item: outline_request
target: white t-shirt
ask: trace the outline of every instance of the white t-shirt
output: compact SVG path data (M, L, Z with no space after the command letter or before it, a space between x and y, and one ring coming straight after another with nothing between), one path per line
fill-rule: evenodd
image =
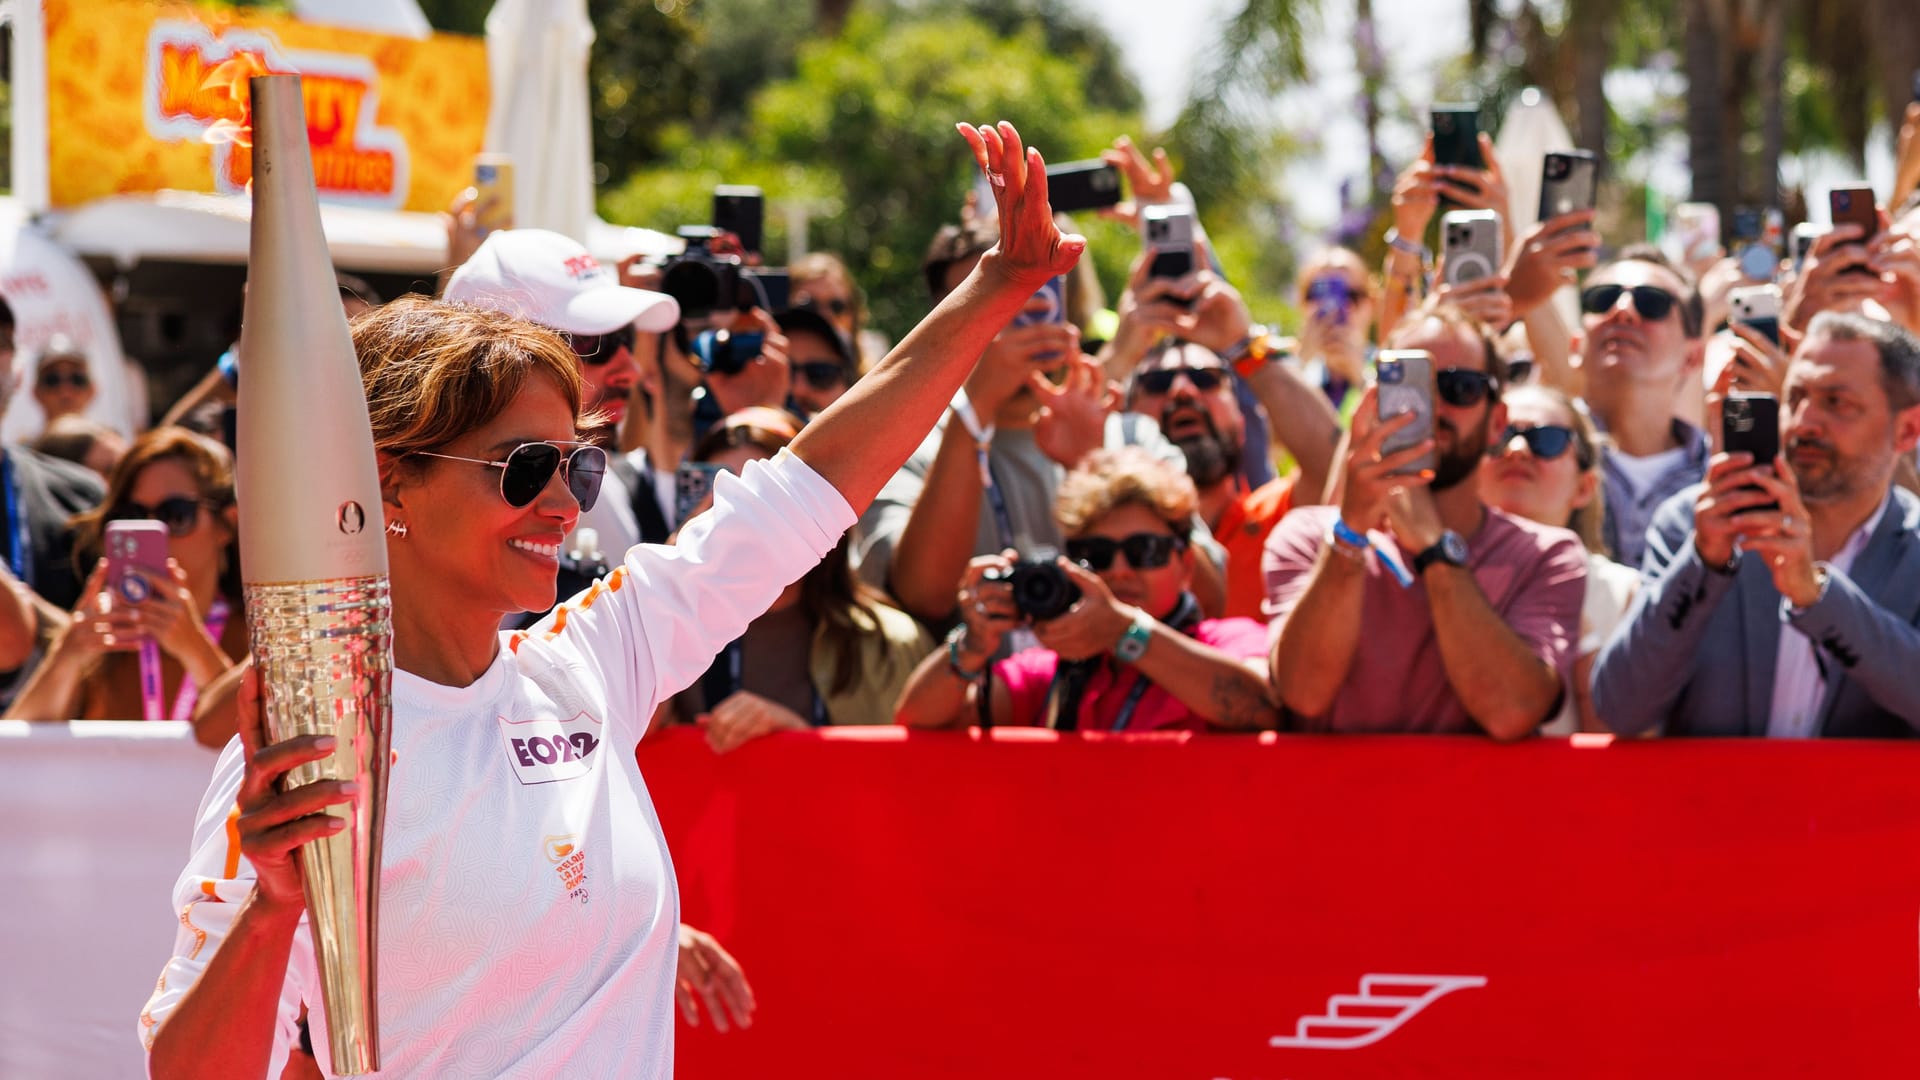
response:
M454 689L396 671L393 682L393 733L380 891L378 974L381 1077L671 1077L678 899L670 858L633 750L656 704L696 680L717 653L835 544L855 518L844 497L796 456L786 451L715 484L716 510L686 527L676 547L635 546L619 569L527 631L504 634L498 658L473 685ZM140 1026L146 1045L209 963L252 886L252 871L228 827L244 765L237 739L223 753L197 819L192 856L172 895L181 930ZM290 954L268 1076L280 1075L303 1000L320 1067L330 1062L311 939L304 915Z
M1681 446L1643 457L1635 457L1616 450L1609 458L1618 469L1631 492L1635 497L1651 488L1658 479L1670 470L1679 466L1688 456L1688 447Z
M1581 632L1575 660L1597 654L1623 618L1638 584L1639 572L1599 554L1589 552L1585 594L1581 614ZM1579 731L1579 708L1571 683L1574 673L1570 665L1568 675L1569 682L1559 712L1540 730L1543 735L1567 735Z

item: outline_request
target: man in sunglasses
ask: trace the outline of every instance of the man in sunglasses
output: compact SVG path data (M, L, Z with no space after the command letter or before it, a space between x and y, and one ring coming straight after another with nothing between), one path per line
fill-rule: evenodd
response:
M511 313L558 332L567 339L580 363L585 409L601 413L610 423L594 437L610 453L640 371L635 355L637 335L667 333L679 324L679 303L664 294L622 285L613 270L600 264L582 245L561 234L539 229L509 229L492 231L471 257L451 275L444 299ZM563 599L589 584L595 572L642 538L626 486L617 475L607 475L593 511L583 512L563 549L563 571L558 593ZM572 558L582 529L592 529L600 550Z
M1286 517L1267 540L1266 562L1273 684L1292 721L1299 729L1345 732L1487 733L1502 741L1526 737L1556 712L1578 638L1588 565L1576 535L1487 508L1480 502L1477 479L1493 432L1506 429L1506 411L1498 396L1505 368L1486 329L1458 310L1443 306L1415 314L1392 335L1389 348L1426 350L1434 368L1433 439L1391 450L1388 438L1408 426L1412 413L1379 421L1376 387L1364 391L1335 487L1341 492L1337 506L1301 508ZM1427 453L1437 458L1432 472L1413 471Z
M1582 326L1576 348L1582 357L1586 400L1607 441L1603 456L1606 513L1601 534L1617 561L1639 567L1646 549L1646 530L1661 502L1705 476L1709 451L1705 433L1674 415L1675 398L1689 381L1698 382L1703 353L1701 301L1690 277L1653 247L1632 246L1590 274L1582 292Z
M1920 727L1920 500L1893 483L1896 460L1920 446L1920 338L1887 321L1829 311L1815 316L1785 372L1780 458L1758 463L1744 453L1715 455L1704 483L1667 500L1653 520L1642 588L1600 655L1593 674L1593 696L1599 718L1624 735L1662 729L1669 734L1787 737L1914 737Z

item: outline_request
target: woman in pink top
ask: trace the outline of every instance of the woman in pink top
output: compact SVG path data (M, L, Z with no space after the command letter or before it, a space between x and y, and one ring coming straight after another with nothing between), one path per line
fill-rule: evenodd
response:
M1186 474L1137 448L1096 452L1062 483L1055 509L1066 540L1066 556L1051 564L1078 595L1060 614L1033 610L1049 589L1008 579L1016 570L1012 552L973 559L958 592L963 622L915 672L901 698L897 720L912 727L949 727L975 723L1049 726L1063 730L1128 731L1272 728L1278 719L1267 689L1264 627L1250 618L1203 619L1188 588L1194 562L1187 540L1197 495ZM1004 644L1016 651L996 664ZM1036 569L1018 571L1030 580Z

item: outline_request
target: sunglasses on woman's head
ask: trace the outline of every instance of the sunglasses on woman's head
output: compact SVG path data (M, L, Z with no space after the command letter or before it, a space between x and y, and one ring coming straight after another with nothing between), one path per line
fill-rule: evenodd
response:
M1159 369L1139 373L1135 378L1141 392L1156 395L1161 395L1169 392L1177 376L1184 374L1197 391L1204 393L1216 390L1222 383L1225 373L1223 368L1209 368L1180 367Z
M37 376L39 389L50 391L57 390L64 386L79 390L87 389L91 384L90 378L87 373L79 371L64 373L56 371L46 371Z
M188 496L171 496L150 507L128 500L123 500L115 511L109 515L109 520L151 520L161 522L173 538L187 537L197 527L202 500Z
M561 471L565 484L583 512L593 509L607 468L607 453L598 446L572 442L534 442L517 446L501 462L421 451L415 455L484 465L502 470L500 488L502 498L513 508L523 508L532 503L546 487L556 471ZM563 456L562 447L574 447Z
M1673 309L1680 299L1672 293L1656 286L1644 285L1629 287L1616 284L1602 284L1587 287L1581 294L1582 311L1591 315L1603 315L1614 308L1624 292L1631 292L1633 308L1641 318L1650 321L1662 321Z
M1571 428L1560 425L1531 425L1509 424L1496 442L1489 447L1489 455L1497 457L1503 454L1516 436L1522 438L1530 454L1537 459L1550 460L1558 458L1577 445L1575 433ZM1579 464L1583 470L1589 462L1580 459ZM1587 456L1582 453L1578 456L1583 459Z
M814 361L793 364L793 369L812 389L822 391L830 390L846 385L846 373L839 364L825 361Z
M1435 372L1435 387L1439 398L1447 404L1457 407L1469 407L1479 404L1488 397L1495 384L1493 377L1486 372L1460 368L1445 368Z
M1067 557L1094 572L1104 572L1112 567L1116 553L1125 553L1129 566L1137 570L1159 568L1168 565L1175 553L1186 548L1186 538L1170 534L1138 533L1119 540L1098 537L1067 540L1065 546Z
M573 351L584 365L596 367L601 366L612 360L624 346L630 353L635 346L636 336L633 324L628 324L613 331L602 334L574 334L566 335Z

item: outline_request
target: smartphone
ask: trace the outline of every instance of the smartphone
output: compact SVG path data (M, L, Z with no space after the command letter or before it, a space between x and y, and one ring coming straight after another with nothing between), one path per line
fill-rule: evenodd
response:
M112 591L114 603L140 603L170 578L166 526L155 520L116 520L108 523L103 535L107 562L106 586Z
M756 186L734 185L720 185L715 188L713 194L712 224L715 228L736 235L745 253L762 254L764 218L764 200L762 190Z
M1306 292L1306 298L1313 306L1312 317L1323 324L1333 326L1345 326L1353 309L1353 296L1349 281L1344 275L1337 273L1327 273L1315 278L1309 285Z
M1832 188L1829 195L1831 221L1833 225L1851 224L1859 226L1863 237L1857 243L1865 244L1879 232L1878 214L1873 189L1865 183ZM1842 273L1872 275L1873 271L1862 264L1847 267Z
M1730 237L1733 246L1760 242L1763 234L1764 224L1762 209L1755 207L1737 207L1733 213Z
M1489 210L1452 211L1442 216L1441 227L1444 279L1448 285L1461 285L1499 274L1503 255L1500 219L1497 213Z
M1046 169L1050 207L1057 212L1070 213L1118 205L1122 197L1121 173L1118 169L1098 159L1050 165Z
M1721 218L1716 204L1701 202L1688 202L1676 207L1673 217L1673 232L1677 240L1679 260L1686 263L1700 263L1714 258L1721 247Z
M1066 320L1065 293L1065 277L1055 277L1045 282L1024 307L1012 319L1010 325L1016 327L1042 324L1063 325Z
M717 475L725 469L722 465L703 462L684 462L677 468L675 480L675 514L676 528L684 525L706 502L712 493Z
M1796 225L1792 231L1789 246L1792 267L1797 274L1802 268L1805 260L1815 241L1820 237L1831 231L1831 226L1812 222L1803 222Z
M1182 205L1156 205L1147 207L1142 211L1142 229L1146 248L1152 253L1149 275L1156 278L1177 278L1185 276L1194 269L1193 222L1191 210Z
M1391 436L1383 443L1381 455L1392 454L1432 438L1434 385L1431 354L1424 350L1381 350L1376 354L1377 413L1382 422L1404 413L1414 413L1414 421ZM1437 464L1436 453L1431 450L1404 469L1402 474L1433 470Z
M1751 454L1755 464L1770 465L1779 453L1780 426L1777 399L1771 394L1735 391L1728 394L1722 405L1722 449L1728 453L1744 452ZM1760 511L1779 510L1777 502L1749 508L1741 513Z
M475 157L474 172L474 184L477 194L476 206L490 204L487 210L477 215L476 221L480 234L484 236L495 229L512 229L514 218L514 187L512 162L506 155L482 154Z
M1434 161L1440 165L1464 166L1479 169L1486 168L1478 140L1479 103L1456 104L1434 104L1431 109L1431 130L1433 137Z
M1778 286L1769 284L1755 287L1735 288L1729 293L1730 321L1748 326L1769 339L1776 346L1780 345L1779 319L1782 303L1782 294Z
M1585 150L1546 153L1543 160L1539 219L1543 221L1571 212L1594 209L1597 196L1597 159L1593 153Z

